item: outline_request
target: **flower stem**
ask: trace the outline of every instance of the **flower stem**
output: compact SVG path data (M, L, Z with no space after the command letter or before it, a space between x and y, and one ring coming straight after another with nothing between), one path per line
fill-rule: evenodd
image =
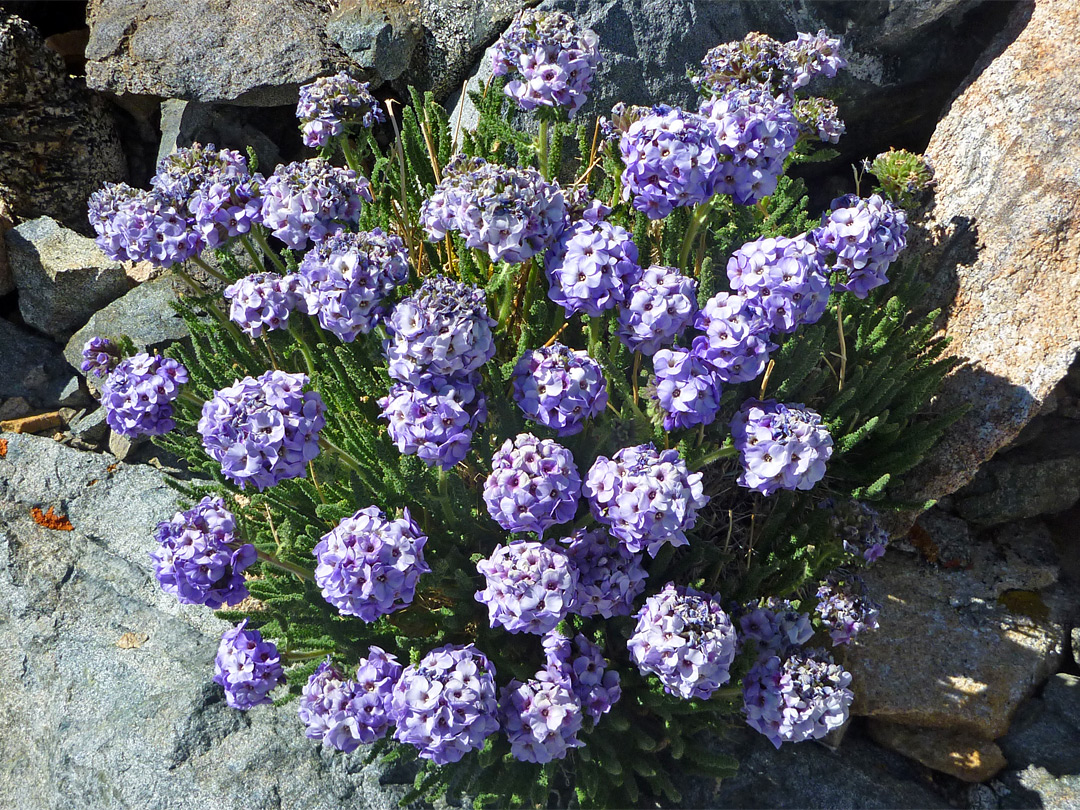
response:
M361 174L360 158L353 146L350 138L346 135L340 138L340 143L344 157L349 168L356 172L357 174Z
M257 244L280 272L284 273L287 272L287 267L278 254L271 248L265 235L259 227L256 227L251 230L251 235Z
M696 471L721 459L733 457L738 454L738 450L732 445L728 445L719 448L687 464L689 469Z
M231 280L221 273L212 268L207 262L198 255L193 255L189 259L211 276L219 280L227 283L231 283Z
M248 235L242 235L240 238L241 243L251 259L257 271L261 273L266 273L266 268L256 249Z
M324 437L319 437L319 444L320 448L334 456L352 471L356 473L373 494L379 493L380 489L372 484L365 469L357 459Z
M257 559L264 563L281 569L291 573L307 581L314 581L314 575L313 571L301 567L294 564L283 561L271 554L257 549Z
M838 391L842 391L845 379L847 363L847 357L842 308L842 304L838 302L837 307L838 331L840 354L840 362Z
M719 198L715 196L709 200L696 206L686 233L682 241L679 258L679 269L686 269L694 239L712 212L715 200Z
M316 363L311 349L299 328L294 324L290 323L288 327L289 332L293 335L296 340L305 361L309 377L313 379L316 374Z
M178 398L194 406L201 411L203 406L206 402L193 393L184 388L181 388L178 395Z
M537 148L540 171L545 180L550 179L549 172L549 122L545 119L541 119L539 123L539 131L538 135Z

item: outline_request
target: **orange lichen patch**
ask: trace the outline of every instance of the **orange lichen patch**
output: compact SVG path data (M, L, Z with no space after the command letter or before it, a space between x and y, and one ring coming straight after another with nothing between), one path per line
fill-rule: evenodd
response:
M6 439L0 439L0 458L5 458L7 453L8 443Z
M912 544L922 555L926 561L932 564L938 562L940 550L928 531L916 523L911 529L909 533L909 539Z
M66 516L56 514L51 505L45 513L38 507L31 508L31 515L36 523L46 528L62 531L73 531L73 526Z
M119 465L118 463L110 463L106 468L106 473L111 473L115 472Z
M125 632L116 643L116 646L122 649L138 649L149 639L149 635L145 633L141 633Z

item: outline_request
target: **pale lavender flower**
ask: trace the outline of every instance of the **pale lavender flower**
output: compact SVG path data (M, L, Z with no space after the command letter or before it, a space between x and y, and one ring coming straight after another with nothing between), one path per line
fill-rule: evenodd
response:
M362 201L372 202L373 198L368 180L350 169L335 167L321 157L280 166L263 182L261 216L264 224L273 234L290 248L300 250L306 248L310 242L318 242L328 235L342 230L356 223L360 214Z
M278 686L286 682L278 650L272 642L265 641L258 630L246 630L246 619L236 627L223 633L216 657L214 681L224 688L227 704L232 708L246 711L256 706L271 703L270 692Z
M599 616L606 619L631 613L633 600L644 590L647 573L643 567L641 555L632 553L614 539L606 529L580 529L558 541L567 546L565 553L578 572L578 585L573 612L584 617Z
M128 437L161 435L170 431L175 427L172 402L179 396L180 386L189 380L188 370L176 360L163 356L140 353L121 361L109 374L100 387L100 401L106 413L106 422L115 433Z
M568 685L548 681L530 680L524 683L513 679L502 691L500 710L502 726L510 743L512 756L519 761L543 764L551 761L565 758L570 749L581 747L585 744L577 738L583 719L581 702Z
M740 646L745 640L755 641L758 660L776 655L783 658L809 641L814 633L810 618L807 614L796 609L789 600L771 597L746 605L739 613L738 622Z
M602 220L582 219L566 228L559 239L545 255L545 269L549 284L548 297L556 303L563 306L567 317L579 312L595 317L625 301L630 287L641 275L637 248L627 230Z
M492 458L492 472L484 484L484 499L489 513L500 526L511 532L534 532L541 536L550 527L571 520L576 512L580 496L581 480L571 452L553 440L537 438L524 432L512 440L508 438Z
M860 578L834 573L824 582L820 583L817 593L818 604L815 610L825 630L829 633L833 646L845 645L862 632L877 629L880 605L869 597L865 584Z
M332 76L322 77L300 87L296 116L299 120L304 143L308 147L325 147L334 138L342 134L348 125L353 124L369 129L376 123L384 122L386 118L381 106L369 91L370 83L357 81L344 72Z
M801 326L817 322L825 313L831 288L825 273L825 268L814 242L803 234L791 239L780 237L761 238L742 245L727 262L727 274L733 290L751 302L773 332L791 333Z
M544 636L542 643L545 654L545 667L536 673L536 678L541 681L559 684L571 690L580 702L584 712L592 717L594 727L602 716L621 698L620 674L609 668L600 648L582 634L577 634L573 642L556 630Z
M848 278L839 287L852 293L859 298L865 298L870 290L887 283L887 269L907 246L906 234L908 229L906 213L889 201L876 194L864 199L851 195L846 195L833 200L830 212L822 217L822 226L812 232L810 237L824 260L832 259L829 269L845 274Z
M689 428L699 425L709 425L715 420L719 407L721 392L720 379L712 365L690 351L682 349L662 349L652 356L656 378L656 400L664 415L663 426L666 431Z
M487 418L486 398L479 387L479 376L475 373L466 377L440 378L427 378L415 387L404 383L395 383L388 396L379 400L382 411L380 418L387 419L389 436L403 455L416 455L428 465L448 470L466 458L475 431Z
M491 628L502 627L511 633L527 632L540 635L550 632L573 610L578 586L578 573L565 554L540 543L521 541L497 547L490 557L477 563L477 568L486 580L486 588L476 593L474 598L488 607Z
M295 275L283 276L275 273L265 272L250 275L226 287L223 294L230 303L229 318L240 327L243 332L252 338L261 337L265 332L288 328L289 315L302 301Z
M575 351L556 341L549 346L526 352L518 361L513 372L513 397L527 417L554 430L559 437L573 435L583 430L585 421L602 413L608 402L607 384L600 367L585 351Z
M83 359L79 370L88 376L92 375L99 378L106 377L122 359L120 349L107 338L93 337L84 344L81 354Z
M819 414L799 403L783 404L773 400L759 401L751 398L745 402L731 422L731 435L740 454L742 472L738 480L739 485L769 495L781 489L809 490L824 477L827 462L833 451L833 441Z
M640 279L629 288L619 314L619 337L631 351L639 351L645 355L653 355L663 346L671 344L692 321L697 310L697 281L681 274L676 268L654 265L643 271Z
M771 328L756 300L722 292L712 297L697 315L694 326L706 334L694 338L692 352L712 367L720 381L728 383L747 382L756 378L765 370L770 354L777 346L770 341Z

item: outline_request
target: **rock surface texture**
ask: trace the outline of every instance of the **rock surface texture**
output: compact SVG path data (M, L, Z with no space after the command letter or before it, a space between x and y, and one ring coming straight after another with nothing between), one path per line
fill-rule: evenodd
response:
M0 461L0 616L0 677L5 685L0 700L5 755L0 761L0 805L13 810L204 808L392 808L404 791L391 773L360 765L364 752L332 756L304 737L293 706L267 707L245 714L229 709L211 677L217 639L226 625L203 608L185 608L161 591L152 577L149 557L153 526L177 509L177 495L151 467L117 464L108 456L78 452L37 436L5 436L8 448ZM71 531L39 526L30 513L34 506L69 518Z
M67 75L62 57L45 47L37 31L20 18L0 9L0 219L23 220L46 214L79 231L90 232L86 216L86 199L105 181L118 181L126 178L126 164L115 127L104 99L87 92ZM3 272L0 268L0 293L4 292Z
M947 381L938 403L943 409L966 403L971 406L922 466L911 475L913 498L936 498L955 491L969 481L979 466L1020 433L1067 371L1080 349L1080 146L1080 111L1075 102L1075 88L1080 79L1080 6L1070 0L1039 0L1033 7L1019 6L1002 44L1015 37L998 57L979 65L969 86L955 99L926 150L935 167L937 187L928 219L931 236L921 266L934 269L933 304L946 306L942 325L952 341L949 351L964 361Z

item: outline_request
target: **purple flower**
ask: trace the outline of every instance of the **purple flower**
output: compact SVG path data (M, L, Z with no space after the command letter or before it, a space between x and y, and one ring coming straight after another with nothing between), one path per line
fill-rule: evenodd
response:
M388 420L388 433L402 454L416 455L427 464L447 471L463 460L467 454L475 431L487 418L486 398L479 388L479 377L476 373L462 378L429 378L416 387L401 383L394 384L388 397L378 400L382 411L381 418Z
M690 474L676 449L660 452L650 443L621 449L610 459L602 455L597 458L587 476L583 489L594 517L606 526L628 551L636 554L646 549L653 558L666 542L676 547L688 544L685 532L696 524L697 510L708 502L709 498L703 494L701 472Z
M888 282L887 269L906 246L907 221L905 212L877 194L865 199L848 194L833 200L830 213L823 216L821 227L811 233L810 240L815 243L823 261L832 258L829 269L843 273L848 277L839 287L863 299L873 289Z
M860 633L864 631L877 629L880 605L868 596L865 584L860 578L834 574L820 584L816 594L818 601L816 612L823 626L830 636L833 646L846 645Z
M750 88L790 94L793 70L792 53L789 47L767 35L751 32L742 41L733 41L716 46L707 53L701 62L702 72L691 77L691 83L706 95L721 96L732 90Z
M549 283L549 299L564 307L567 318L579 311L595 318L626 300L628 287L640 277L641 269L637 264L638 252L627 230L602 220L582 219L567 228L545 256L545 268Z
M837 104L829 99L818 97L798 100L793 108L795 115L799 122L801 134L808 138L816 138L822 142L836 144L847 129L844 122L839 116Z
M308 380L306 375L269 370L258 378L248 377L216 392L211 400L204 403L198 428L208 455L221 465L223 475L242 489L251 484L261 491L283 480L304 475L307 463L319 454L319 433L325 425L323 401L317 391L303 392Z
M731 195L738 205L751 205L772 194L784 169L784 161L797 143L800 131L798 122L790 105L766 91L738 88L702 102L700 112L712 129L719 147L719 154L726 160L719 166L717 192Z
M773 400L759 401L751 398L745 402L731 422L731 434L740 455L743 470L738 480L739 485L769 495L780 489L809 490L825 476L826 463L833 451L833 442L827 428L822 423L820 415L799 403L781 404Z
M554 430L559 437L573 435L583 430L585 421L602 413L608 402L607 383L600 366L583 351L575 351L556 341L549 346L526 352L518 361L513 372L513 397L527 417Z
M403 239L376 228L369 232L339 232L326 238L306 253L299 269L299 290L304 295L307 312L318 317L320 324L346 342L352 342L358 335L369 333L384 315L383 300L409 279L409 257Z
M427 539L405 508L403 518L390 521L376 505L359 510L351 517L343 520L320 540L313 550L317 563L314 574L316 583L321 589L323 597L343 615L356 616L368 623L411 604L420 575L431 570L424 560L423 549Z
M638 622L628 644L631 658L645 675L654 674L659 678L666 692L686 699L697 698L708 700L715 690L730 680L730 669L736 654L736 633L731 621L722 608L719 596L706 594L693 589L668 583L661 592L649 597L635 616Z
M583 747L584 743L578 740L577 735L581 728L583 719L581 702L568 685L549 681L530 680L525 683L513 679L502 691L500 706L502 725L511 746L511 753L517 760L542 764L565 757L571 748Z
M297 277L293 275L283 277L275 273L266 272L249 275L225 288L224 297L230 302L229 319L239 325L242 331L253 339L261 336L267 331L287 328L289 315L303 300L298 289Z
M770 340L770 327L762 311L756 304L756 300L721 292L716 294L697 315L694 326L706 334L694 339L692 353L709 364L722 382L736 383L752 381L763 372L769 359L769 353L777 347Z
M460 232L468 247L485 251L493 262L520 263L546 250L562 231L567 215L565 197L557 183L545 181L540 173L531 168L504 167L478 158L468 158L459 154L444 169L442 180L422 206L419 218L431 241L440 241L451 231Z
M682 349L663 349L654 354L653 361L656 378L656 398L664 414L663 427L667 431L711 424L715 420L719 406L721 391L720 379L711 365L692 352Z
M720 146L709 123L703 117L674 108L658 107L657 111L633 122L621 138L620 149L625 168L622 177L624 199L633 199L634 208L645 213L651 219L660 219L669 215L675 207L696 205L712 198L720 178Z
M804 654L796 652L783 661L775 656L758 662L743 680L744 710L748 724L769 739L778 750L784 742L800 742L809 739L819 739L846 722L853 694L849 688L852 676L822 651L811 651Z
M390 377L415 386L421 384L426 377L461 377L477 370L493 357L496 350L492 332L495 322L488 314L484 292L444 276L432 276L427 278L416 293L400 302L394 309L386 325L390 336L383 348L389 363Z
M393 686L402 670L395 657L376 647L370 647L369 658L360 660L356 681L345 679L342 673L327 658L310 677L299 700L299 716L306 728L305 735L311 739L323 740L324 744L345 752L353 751L361 744L369 744L385 736L389 729Z
M146 435L161 435L175 428L172 403L180 393L180 386L188 381L188 370L173 358L141 353L120 361L100 386L100 401L106 412L106 422L115 433L130 437Z
M812 241L801 235L791 239L783 237L763 238L742 245L728 261L727 274L733 290L751 302L773 332L793 333L799 326L815 323L824 315L831 290L823 264Z
M671 344L693 320L696 310L697 281L681 274L676 268L654 265L643 271L639 280L629 288L619 314L619 334L622 341L631 351L639 351L645 355L653 355L663 346Z
M135 189L125 184L106 184L103 188L91 195L89 202L89 220L97 234L96 243L109 259L120 261L147 261L158 267L168 267L188 259L202 250L204 243L187 214L183 204L158 192Z
M844 550L863 559L866 564L871 564L883 556L889 541L888 533L879 525L877 512L865 504L854 500L838 503L830 499L820 503L820 508L830 510L829 525L834 535L842 542Z
M620 676L616 670L606 668L607 663L599 647L579 632L573 642L560 633L554 631L544 636L542 643L546 660L545 667L536 673L536 678L541 681L555 683L571 690L578 699L583 709L592 719L594 727L601 716L609 711L621 696Z
M105 377L114 369L121 359L121 350L107 338L93 337L84 344L81 355L83 359L79 370L88 376L92 374L99 378Z
M516 101L519 108L527 111L539 107L566 107L570 116L585 102L592 78L601 61L596 33L579 25L565 12L524 9L515 19L496 43L493 61L493 75L512 77L504 89L505 94Z
M256 548L250 543L241 544L235 533L235 520L220 497L206 496L191 509L176 513L172 519L158 524L155 536L161 547L151 552L156 577L163 591L174 594L182 604L205 605L216 610L225 605L237 604L248 596L243 571L256 561Z
M553 440L542 440L524 432L512 440L508 438L492 458L492 472L484 484L484 499L489 513L500 526L511 532L534 532L541 536L550 527L571 520L576 512L580 496L581 480L571 452Z
M580 529L558 541L568 547L565 552L574 568L578 570L578 584L573 612L584 617L599 616L606 619L631 613L633 600L644 590L647 574L642 565L641 555L629 552L604 529Z
M324 147L334 138L342 134L347 125L354 124L370 129L375 123L386 121L385 114L375 98L369 92L370 83L357 81L343 71L333 76L321 77L310 83L300 87L296 115L300 122L304 144L309 147Z
M490 557L477 563L477 568L486 580L486 588L476 593L474 598L488 607L491 628L501 626L511 633L526 632L541 635L553 630L573 609L578 585L578 573L564 553L537 542L520 541L497 547Z
M279 166L263 184L261 215L263 223L279 239L292 249L305 249L310 242L318 242L328 235L355 223L359 217L362 201L372 202L369 181L350 169L335 167L320 157Z
M808 615L795 609L790 601L773 597L748 605L739 612L738 621L740 636L740 647L743 642L750 640L757 644L757 656L759 660L777 656L783 658L809 641L813 636L814 631Z
M393 689L392 718L396 725L394 738L417 748L419 756L440 765L458 761L468 752L482 747L486 738L498 730L495 670L486 657L471 644L465 647L448 645L430 652L417 664L406 667Z
M277 648L272 642L264 641L258 630L246 630L246 619L236 627L225 632L221 639L215 661L215 674L213 680L224 688L227 704L232 708L245 711L259 705L272 703L269 692L286 681Z
M799 88L806 85L818 74L828 78L834 78L840 70L848 65L842 54L842 44L840 39L831 37L825 29L820 29L816 35L800 32L795 40L788 42L785 46L790 54L793 66L792 87Z

